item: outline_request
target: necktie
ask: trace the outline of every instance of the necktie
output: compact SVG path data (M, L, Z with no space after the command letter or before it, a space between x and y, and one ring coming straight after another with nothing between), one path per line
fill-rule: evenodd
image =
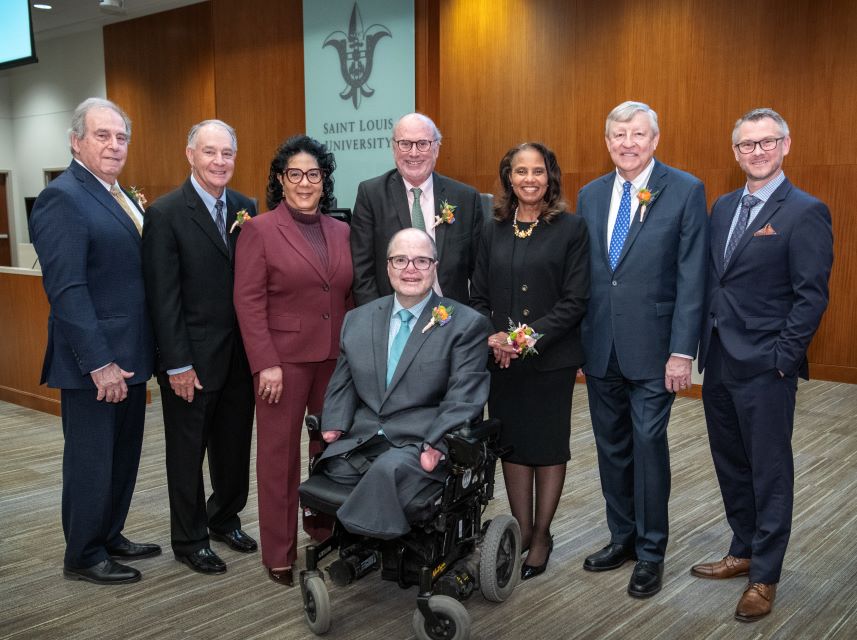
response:
M120 190L117 185L114 184L110 189L111 194L131 220L139 234L142 234L142 228L137 218L131 210L123 194Z
M741 239L748 225L750 212L753 207L761 201L754 196L747 194L741 199L741 206L735 226L728 240L723 259L723 268L727 266L734 251Z
M611 269L615 270L618 263L621 252L630 227L630 215L631 205L630 194L631 182L626 180L623 184L623 191L609 247L608 254Z
M215 204L215 213L216 211L215 219L218 230L228 251L230 249L226 229L225 219L224 204L222 200L217 200Z
M414 200L411 213L413 227L425 231L426 227L420 202L421 189L417 188L412 188L411 190L414 196Z
M401 324L391 344L388 359L386 381L387 386L389 386L406 343L411 332L410 322L414 315L408 310L402 309L397 314L401 322Z

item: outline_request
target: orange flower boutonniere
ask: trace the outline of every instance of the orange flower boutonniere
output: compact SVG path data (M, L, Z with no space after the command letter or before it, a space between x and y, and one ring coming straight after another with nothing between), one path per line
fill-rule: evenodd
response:
M443 326L451 321L454 308L451 306L448 308L443 305L438 305L432 309L431 318L430 320L422 330L421 333L424 333L435 326Z
M129 195L136 201L140 208L140 209L144 209L147 201L142 189L135 186L131 186L128 190Z
M639 203L640 217L640 222L643 222L646 211L653 203L659 192L655 191L655 192L650 191L646 186L637 193L637 198Z
M440 215L436 216L435 221L435 226L439 226L442 224L453 224L455 221L455 217L454 212L458 205L451 205L445 199L441 203Z
M247 220L252 219L246 209L240 209L236 214L235 220L231 226L229 230L230 235L236 227L241 227Z

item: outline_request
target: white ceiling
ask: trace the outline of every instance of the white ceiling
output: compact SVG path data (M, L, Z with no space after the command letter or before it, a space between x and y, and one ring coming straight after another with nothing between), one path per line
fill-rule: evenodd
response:
M103 11L99 5L101 0L40 0L53 6L52 10L42 10L31 8L35 38L36 42L88 30L109 24L164 11L200 2L202 0L124 0L124 13L120 15Z

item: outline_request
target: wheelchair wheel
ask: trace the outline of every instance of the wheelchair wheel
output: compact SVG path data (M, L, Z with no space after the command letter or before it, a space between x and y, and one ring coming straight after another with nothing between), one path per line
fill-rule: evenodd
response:
M502 514L493 519L489 525L481 545L480 571L480 589L485 599L494 602L501 602L507 599L517 584L520 572L521 552L521 537L518 523L515 518L507 514Z
M329 630L331 623L331 607L328 592L323 579L317 576L307 578L305 587L304 610L305 621L312 632L317 635L323 635Z
M442 624L437 627L432 627L425 619L419 609L415 611L413 619L413 629L418 640L468 640L470 636L470 617L465 607L457 600L449 596L441 595L434 595L429 600L429 607Z

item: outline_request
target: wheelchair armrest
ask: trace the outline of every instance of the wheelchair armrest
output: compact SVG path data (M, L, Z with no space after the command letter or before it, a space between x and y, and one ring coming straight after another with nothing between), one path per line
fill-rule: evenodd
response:
M485 445L499 434L500 426L499 420L490 419L485 421L467 424L446 434L444 438L449 454L449 459L454 466L466 468L477 468L485 462L486 450Z
M309 414L305 416L305 425L307 429L308 433L319 432L320 434L321 428L321 417L322 416L318 415Z
M450 433L472 441L489 440L499 435L501 424L499 420L495 418L490 418L479 422L474 422L468 423L454 430Z

